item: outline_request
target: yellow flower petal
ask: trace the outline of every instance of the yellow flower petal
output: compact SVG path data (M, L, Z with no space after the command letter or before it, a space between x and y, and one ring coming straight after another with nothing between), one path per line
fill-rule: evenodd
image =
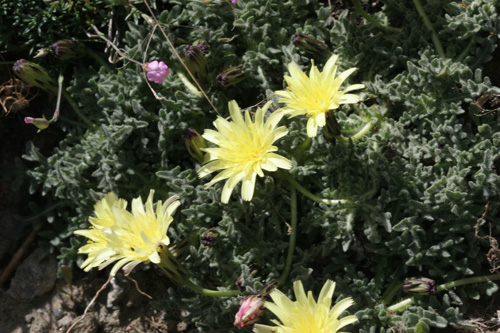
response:
M120 268L124 269L127 275L138 263L147 262L160 263L160 258L157 251L160 244L169 244L169 239L166 234L168 227L173 220L172 216L179 204L177 196L172 197L163 204L161 201L157 202L155 210L153 203L154 190L151 190L144 205L140 197L131 200L132 213L126 210L127 202L117 197L113 192L109 194L95 205L97 218L90 218L93 225L92 229L74 231L75 234L84 236L90 239L90 243L81 247L78 251L89 255L81 267L86 271L94 267L102 269L115 262L110 274L114 276Z
M341 319L338 318L353 302L351 298L347 298L339 302L332 308L330 308L335 285L334 281L328 280L323 287L316 303L310 290L306 295L301 281L295 281L293 287L296 301L292 301L284 294L278 290L274 290L270 295L273 302L266 302L265 307L279 318L271 321L277 325L275 327L264 325L255 324L254 328L254 332L259 333L271 332L288 333L310 332L319 333L335 333L344 326L354 323L358 320L355 315L347 316Z
M286 90L275 91L275 94L279 97L279 102L286 104L282 110L290 117L294 117L300 115L304 115L310 117L307 126L307 133L309 137L313 137L317 135L318 127L324 127L326 123L325 113L336 109L342 104L350 104L359 102L359 96L345 93L364 88L364 85L360 84L351 85L341 91L340 88L345 79L354 72L357 68L351 68L337 75L337 68L336 63L338 56L333 54L325 65L321 73L313 63L309 73L309 77L301 70L296 63L291 62L288 67L290 76L285 75L284 78L288 86Z
M210 155L210 161L202 166L198 171L199 178L203 177L213 172L221 170L205 187L209 187L219 181L227 180L222 190L221 201L227 203L235 186L242 180L242 200L250 201L253 197L257 176L264 177L263 170L270 171L275 171L279 168L289 169L292 165L291 161L275 153L279 149L272 144L289 132L284 126L276 127L283 116L283 112L272 113L266 121L264 116L272 102L268 102L261 108L257 109L253 120L248 109L243 116L237 103L233 100L229 102L228 106L231 117L231 122L220 117L213 123L217 130L204 130L203 138L217 145L217 148L207 148L203 150Z

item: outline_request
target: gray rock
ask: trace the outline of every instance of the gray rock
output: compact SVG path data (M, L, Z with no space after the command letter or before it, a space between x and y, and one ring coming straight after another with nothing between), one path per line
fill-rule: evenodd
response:
M10 288L8 292L10 296L18 300L25 301L29 301L36 297L44 294L52 289L57 277L57 262L54 256L50 255L46 255L42 249L37 249L22 262L17 269L15 275L11 281Z

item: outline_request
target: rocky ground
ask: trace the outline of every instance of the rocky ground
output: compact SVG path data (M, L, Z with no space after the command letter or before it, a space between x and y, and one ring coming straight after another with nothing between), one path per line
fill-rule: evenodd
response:
M189 326L180 319L174 320L170 318L182 318L182 310L171 313L155 310L150 301L160 300L169 283L166 279L161 284L162 279L153 271L136 271L128 279L120 273L107 284L107 277L101 272L82 273L76 272L75 280L70 287L62 278L56 279L57 263L55 256L44 256L42 250L35 250L19 265L8 289L0 291L0 332L10 333L41 332L72 332L76 333L113 332L184 332Z

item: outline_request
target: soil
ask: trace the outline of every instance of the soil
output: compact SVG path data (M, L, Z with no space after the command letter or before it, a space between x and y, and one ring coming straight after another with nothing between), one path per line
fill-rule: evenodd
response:
M106 277L102 272L78 273L75 280L70 286L62 279L52 280L51 290L42 295L21 295L13 291L12 287L7 291L1 291L0 298L0 332L20 333L71 332L77 333L118 332L181 332L189 329L188 325L180 320L170 320L169 318L181 318L181 312L168 313L154 309L150 302L160 300L168 286L168 280L163 284L158 282L158 277L152 272L137 271L128 278L121 273L107 283ZM17 278L27 279L30 284L38 284L26 275L19 276L16 272L13 282ZM52 272L57 271L54 266ZM25 300L19 296L26 296Z

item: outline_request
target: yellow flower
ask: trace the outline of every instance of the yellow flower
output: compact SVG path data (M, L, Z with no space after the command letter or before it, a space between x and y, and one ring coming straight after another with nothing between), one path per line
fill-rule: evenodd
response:
M151 190L145 205L140 197L133 199L131 204L132 212L126 210L127 202L117 197L115 193L109 193L94 206L96 217L90 217L91 227L86 230L78 230L73 233L89 238L89 243L80 248L78 252L88 254L87 258L81 267L87 272L94 267L101 269L115 262L116 263L110 272L113 277L122 266L127 275L137 265L142 262L152 262L156 264L160 263L160 257L158 253L158 247L162 244L167 245L171 242L166 234L169 226L173 220L172 215L180 204L177 196L173 196L164 203L160 200L156 204L156 211L153 207L153 200L154 190Z
M285 113L292 117L299 115L305 115L310 117L307 123L307 133L310 138L316 136L318 127L325 127L326 119L326 113L337 108L342 104L347 104L356 103L360 100L358 96L353 94L346 94L351 91L364 88L364 84L357 84L351 85L341 91L339 90L344 80L357 69L355 68L349 69L336 76L337 68L336 63L338 56L333 54L324 66L323 72L319 72L318 68L313 64L310 70L309 77L303 72L299 68L295 62L291 62L288 67L291 76L285 75L284 77L288 85L287 90L276 91L275 94L280 97L279 102L288 104L283 109Z
M320 293L317 304L313 297L311 291L306 295L301 281L295 281L293 285L295 296L297 300L293 302L287 296L277 289L271 292L270 296L274 302L265 302L265 307L275 314L279 320L272 320L277 326L272 327L265 325L255 324L253 332L260 333L334 333L345 326L355 322L358 320L356 316L352 315L339 319L338 318L345 310L353 304L353 300L349 298L344 299L330 309L335 285L334 281L328 280L323 287Z
M257 109L254 123L247 109L244 119L237 103L233 100L229 102L229 110L233 121L229 122L220 116L213 124L218 131L206 129L202 137L217 145L219 148L205 148L205 152L209 153L210 159L198 172L200 178L219 170L223 170L214 177L205 187L207 188L219 181L227 179L222 191L221 202L227 203L234 188L238 182L242 181L242 199L248 201L252 199L257 175L264 177L263 170L270 171L275 171L279 168L290 169L292 165L291 161L275 153L279 149L272 143L289 133L285 126L275 128L283 116L283 112L273 112L265 123L264 118L265 114L272 102L266 103L263 108Z

